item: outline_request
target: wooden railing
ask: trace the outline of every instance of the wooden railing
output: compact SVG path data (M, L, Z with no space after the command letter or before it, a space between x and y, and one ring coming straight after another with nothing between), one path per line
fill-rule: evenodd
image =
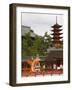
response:
M22 76L32 76L43 75L43 76L46 75L52 75L57 74L55 75L59 74L57 75L63 74L63 70L62 69L56 70L58 69L54 70L55 69L48 70L50 69L46 70L42 70L39 72L40 71L36 72L30 72L30 70L28 69L22 69Z

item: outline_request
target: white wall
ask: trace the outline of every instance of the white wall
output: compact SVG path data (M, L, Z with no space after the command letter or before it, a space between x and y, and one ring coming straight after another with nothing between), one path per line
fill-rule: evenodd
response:
M44 4L51 5L55 5L59 6L58 5L62 6L72 6L72 2L72 0L0 0L0 90L38 90L36 89L41 90L42 88L42 90L46 89L44 90L72 90L72 82L70 84L64 84L50 85L36 86L19 87L12 87L8 85L9 77L9 4L12 3L29 3L34 4L32 3L37 4ZM72 14L72 13L71 11L71 14L72 17ZM72 11L72 8L72 7L71 8L71 10ZM71 18L71 22L72 20L72 18ZM71 82L72 80L72 79L71 77ZM72 30L71 32L72 35ZM72 71L71 74L72 76ZM72 25L71 28L72 29ZM72 36L71 37L72 39ZM72 48L71 49L72 51ZM71 63L72 65L72 62ZM72 66L71 67L72 69Z

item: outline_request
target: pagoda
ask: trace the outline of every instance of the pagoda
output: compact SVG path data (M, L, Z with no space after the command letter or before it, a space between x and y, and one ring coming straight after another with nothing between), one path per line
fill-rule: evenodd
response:
M52 37L53 47L57 48L61 48L62 40L60 39L64 38L60 36L64 33L61 33L62 29L59 29L63 26L61 24L60 26L57 22L57 15L56 17L56 24L55 24L51 27L54 29L50 31L54 32L50 35L54 36Z
M61 74L63 74L63 67L62 69L63 65L63 54L62 41L62 37L63 39L62 34L64 34L60 31L62 31L61 27L63 26L61 24L60 26L57 22L57 16L56 19L56 23L52 26L50 26L54 29L51 30L52 32L51 36L52 34L52 47L48 49L48 54L45 61L45 66L46 66L48 70L56 70L56 74L58 70L62 70ZM61 68L61 66L62 66L62 67ZM53 73L54 75L54 72Z

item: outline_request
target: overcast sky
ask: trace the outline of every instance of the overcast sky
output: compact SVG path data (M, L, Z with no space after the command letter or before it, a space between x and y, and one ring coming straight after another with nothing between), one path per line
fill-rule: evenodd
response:
M37 34L43 36L45 32L49 32L47 33L51 34L51 30L52 30L51 26L53 26L56 22L56 15L57 17L57 23L61 25L63 25L63 15L50 14L46 14L34 13L22 13L22 18L21 16L22 20L21 23L22 21L22 25L26 26L30 26L33 31Z

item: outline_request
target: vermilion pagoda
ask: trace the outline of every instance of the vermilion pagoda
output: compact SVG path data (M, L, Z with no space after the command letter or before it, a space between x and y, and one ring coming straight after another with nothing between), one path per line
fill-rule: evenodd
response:
M60 26L57 22L57 16L56 18L56 24L55 24L51 27L54 29L50 31L54 32L50 35L54 36L52 38L53 46L56 48L60 48L62 43L61 39L64 38L60 36L63 34L59 31L62 31L62 29L59 29L63 26L61 24Z

